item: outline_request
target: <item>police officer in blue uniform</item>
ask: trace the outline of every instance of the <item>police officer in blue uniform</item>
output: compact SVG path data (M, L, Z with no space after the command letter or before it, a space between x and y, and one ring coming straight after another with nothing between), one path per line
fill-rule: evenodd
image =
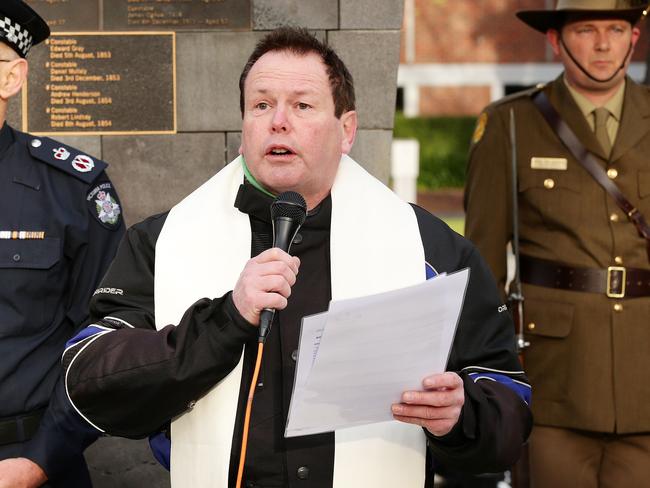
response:
M6 122L7 102L19 93L26 79L28 67L25 57L32 46L45 40L51 32L44 20L21 0L1 0L0 8L0 487L83 487L91 485L82 452L96 437L96 433L87 428L68 400L60 374L60 359L65 343L86 321L89 299L111 260L124 231L120 202L114 188L105 173L105 163L76 149L44 137L34 137L11 128Z

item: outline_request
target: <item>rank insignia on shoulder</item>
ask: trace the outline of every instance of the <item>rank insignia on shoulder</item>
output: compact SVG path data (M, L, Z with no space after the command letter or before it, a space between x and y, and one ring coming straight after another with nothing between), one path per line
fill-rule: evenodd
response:
M53 149L54 156L56 159L65 161L66 160L70 157L70 152L66 149L64 147L61 147Z
M82 173L86 173L92 171L95 165L93 159L88 156L80 154L75 157L71 164L74 169Z
M90 213L105 227L112 230L118 228L121 217L121 206L116 192L109 181L105 181L94 187L87 195L87 202Z
M472 137L472 144L478 143L482 138L484 134L487 124L488 120L488 116L486 112L482 112L479 117Z
M66 145L52 139L45 137L30 137L28 145L29 151L33 157L45 163L55 167L87 183L92 183L107 166L104 162L93 158L72 147Z

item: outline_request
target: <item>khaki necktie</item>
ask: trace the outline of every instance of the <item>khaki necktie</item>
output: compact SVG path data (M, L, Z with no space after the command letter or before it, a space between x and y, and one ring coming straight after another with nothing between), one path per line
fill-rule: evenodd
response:
M599 107L594 110L595 126L595 135L598 141L605 152L605 154L609 156L611 151L611 143L607 129L607 123L610 113L608 109L604 107Z

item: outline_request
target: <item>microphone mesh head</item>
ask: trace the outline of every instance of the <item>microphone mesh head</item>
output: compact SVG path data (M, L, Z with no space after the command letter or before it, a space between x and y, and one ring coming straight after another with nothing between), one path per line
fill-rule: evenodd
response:
M271 217L274 221L277 217L282 217L290 219L302 225L306 219L307 207L305 199L299 193L292 191L286 191L276 197L275 201L271 204Z

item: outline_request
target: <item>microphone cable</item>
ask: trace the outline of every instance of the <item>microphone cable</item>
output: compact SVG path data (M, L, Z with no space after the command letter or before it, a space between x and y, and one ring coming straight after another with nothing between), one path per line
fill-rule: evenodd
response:
M241 485L243 474L246 455L250 418L253 400L261 365L264 349L264 343L261 339L258 343L257 356L252 381L249 390L246 407L244 421L241 450L237 476L236 488L241 488Z
M288 191L279 195L271 206L271 216L273 227L273 234L274 238L273 247L277 247L288 253L292 242L300 227L306 219L307 207L305 200L298 192ZM241 488L246 456L252 406L260 370L266 340L271 328L275 313L275 309L263 309L260 315L258 345L256 362L246 404L239 463L237 475L236 488Z

